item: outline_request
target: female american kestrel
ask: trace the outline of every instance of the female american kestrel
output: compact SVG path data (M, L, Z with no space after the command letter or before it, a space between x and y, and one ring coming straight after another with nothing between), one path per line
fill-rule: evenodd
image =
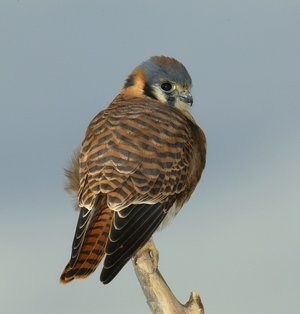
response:
M80 212L72 247L71 257L61 276L61 283L67 283L76 278L85 278L94 271L102 259L104 260L100 280L105 284L110 282L135 253L140 248L149 240L156 229L177 214L194 190L204 168L206 156L206 141L204 133L196 123L189 111L193 101L190 91L192 83L190 76L185 67L173 58L162 56L155 56L135 68L126 81L122 90L107 108L96 115L89 125L79 153L75 157L66 173L69 180L67 187L75 196Z

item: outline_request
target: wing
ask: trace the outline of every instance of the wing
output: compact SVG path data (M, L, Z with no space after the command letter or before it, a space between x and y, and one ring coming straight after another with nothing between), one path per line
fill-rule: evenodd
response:
M167 204L158 203L153 205L146 204L132 205L121 211L114 213L113 222L105 252L106 252L103 269L101 273L100 280L105 284L109 283L114 278L136 251L146 243L160 224L166 215L166 211L164 210Z
M107 109L96 116L91 123L82 146L80 161L80 180L79 204L88 208L93 208L98 195L104 193L107 197L107 204L114 212L110 232L105 250L106 255L103 270L101 274L101 281L107 283L112 280L132 255L146 242L161 223L172 206L180 208L190 196L200 178L205 162L205 138L203 132L194 122L175 108L163 105L142 99L137 99L129 102L117 100Z

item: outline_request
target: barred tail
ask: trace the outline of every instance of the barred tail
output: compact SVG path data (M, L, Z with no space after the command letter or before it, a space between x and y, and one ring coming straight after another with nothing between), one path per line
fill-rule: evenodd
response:
M71 259L65 268L60 278L61 283L65 284L76 278L84 278L93 273L101 261L105 253L105 249L110 229L113 212L108 208L100 208L89 210L82 207L79 217L73 242Z

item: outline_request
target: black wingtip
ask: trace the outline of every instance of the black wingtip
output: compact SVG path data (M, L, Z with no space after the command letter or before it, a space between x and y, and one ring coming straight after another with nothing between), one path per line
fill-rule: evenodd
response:
M114 279L124 266L127 263L128 259L121 264L123 265L118 265L118 268L114 267L116 268L111 269L103 268L103 269L100 276L100 280L104 285L108 284Z
M114 218L115 220L111 231L110 238L114 239L114 242L108 242L106 249L107 254L104 261L104 265L100 277L100 279L103 284L107 284L113 280L138 249L145 245L164 218L166 214L164 210L164 204L156 203L158 204L140 205L133 205L135 208L125 219L131 220L129 224L120 224L120 220L124 219L115 214ZM120 230L113 227L116 225L122 225L125 227Z

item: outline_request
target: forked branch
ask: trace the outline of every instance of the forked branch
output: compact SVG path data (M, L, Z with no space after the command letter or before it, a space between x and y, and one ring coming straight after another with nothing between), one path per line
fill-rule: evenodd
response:
M133 263L136 274L147 300L147 302L152 312L156 314L179 314L183 313L190 314L204 314L204 308L200 296L196 292L192 292L189 299L186 304L181 304L177 299L169 287L158 269L158 258L159 254L152 240L149 240L144 247L139 250L133 258Z

